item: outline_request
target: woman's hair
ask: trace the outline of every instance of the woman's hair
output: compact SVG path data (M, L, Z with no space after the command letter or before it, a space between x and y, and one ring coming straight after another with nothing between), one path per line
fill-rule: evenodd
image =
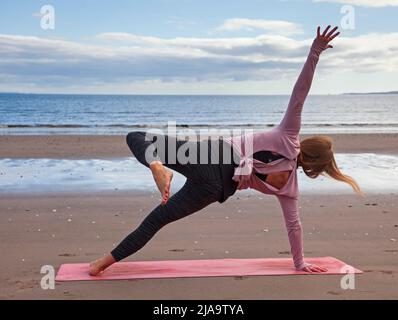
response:
M308 177L313 178L326 174L332 178L349 184L358 195L364 196L359 186L353 178L342 173L338 167L335 160L332 148L332 140L329 136L317 135L302 140L300 143L300 152L298 158L298 165L302 167L304 172Z

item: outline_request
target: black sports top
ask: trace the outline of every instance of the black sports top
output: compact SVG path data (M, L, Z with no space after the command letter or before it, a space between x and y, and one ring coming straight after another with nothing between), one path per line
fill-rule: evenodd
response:
M274 161L278 159L283 158L283 156L278 154L274 154L270 151L260 151L253 154L253 158L262 162L267 163ZM263 181L265 181L267 177L267 175L266 174L262 174L255 172L255 175L261 179Z
M238 160L240 158L236 156L231 145L223 141L223 143L220 143L220 147L223 148L228 148L232 155L230 159L236 160L230 164L224 164L221 159L220 169L222 178L223 188L223 198L219 202L223 202L229 197L235 193L237 189L238 183L231 178L233 178L235 169L239 164ZM278 154L274 154L270 151L260 151L253 154L253 158L262 162L267 163L274 161L278 159L283 158L283 156ZM262 174L255 172L256 176L260 178L264 182L268 176L266 174ZM220 148L220 156L224 154Z

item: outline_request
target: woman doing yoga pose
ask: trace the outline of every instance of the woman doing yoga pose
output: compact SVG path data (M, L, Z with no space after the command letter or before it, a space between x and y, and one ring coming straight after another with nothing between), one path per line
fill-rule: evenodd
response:
M362 194L358 185L352 178L342 173L337 166L333 153L331 137L318 135L299 141L302 109L310 88L315 70L320 54L325 50L333 47L329 44L339 33L336 27L332 29L328 26L321 35L319 26L306 61L294 88L285 114L280 124L270 130L222 139L219 148L212 148L208 141L178 141L176 137L168 136L160 137L167 147L171 141L176 146L174 151L166 150L161 154L154 149L153 139L148 139L148 134L141 132L132 132L127 135L127 143L138 161L150 169L162 197L162 203L153 210L134 231L129 234L110 254L90 264L90 275L97 275L114 263L123 259L138 251L165 225L194 213L215 202L223 202L237 190L252 188L266 194L275 195L278 199L283 212L295 268L307 272L326 272L326 268L305 262L303 254L302 228L299 216L297 175L296 171L300 166L308 177L315 178L325 174L335 179L350 184L358 194ZM226 150L232 154L232 158L238 160L228 164L222 161L218 164L195 161L191 162L172 161L174 152L178 153L187 151L198 150L191 156L195 159L203 158L203 150L207 151L206 156L209 160L216 152L219 156ZM187 177L185 184L177 193L170 197L170 186L173 174L170 168ZM149 161L148 153L152 156Z

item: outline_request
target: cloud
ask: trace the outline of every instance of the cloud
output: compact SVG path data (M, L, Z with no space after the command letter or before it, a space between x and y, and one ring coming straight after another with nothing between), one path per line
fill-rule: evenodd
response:
M66 40L14 35L0 35L0 83L3 87L12 85L24 87L31 86L36 88L108 85L121 86L131 83L171 82L176 81L184 83L219 83L223 81L257 81L287 79L295 79L307 55L312 39L297 40L286 36L265 34L253 37L217 38L194 38L190 37L168 38L151 37L125 33L103 33L91 39L89 43L80 43ZM320 72L331 74L336 72L381 73L398 71L398 33L371 33L355 37L334 39L335 48L327 51L320 67Z
M274 20L261 20L238 18L233 18L225 21L221 26L216 29L218 31L237 31L242 30L249 31L253 31L257 30L270 32L274 34L289 35L299 34L303 33L301 25L294 23L286 21Z
M366 7L379 7L394 6L398 6L398 0L313 0L313 2L320 2L339 3L344 4L361 6Z

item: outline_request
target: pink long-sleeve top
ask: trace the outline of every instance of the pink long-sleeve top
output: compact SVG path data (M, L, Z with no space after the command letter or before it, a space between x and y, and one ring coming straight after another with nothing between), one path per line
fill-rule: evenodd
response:
M240 156L240 164L235 170L233 180L238 181L238 190L249 188L255 189L263 193L277 196L283 212L295 268L300 270L309 264L304 263L303 246L303 234L299 214L298 198L299 194L297 179L297 158L300 151L299 133L301 125L301 114L304 103L310 89L316 66L320 55L327 47L327 43L318 38L313 41L309 54L294 88L285 114L280 124L270 130L236 136L226 139ZM254 173L268 174L282 171L291 171L288 181L282 188L278 189L257 177ZM264 150L273 151L285 157L269 163L264 163L253 158L253 154Z

